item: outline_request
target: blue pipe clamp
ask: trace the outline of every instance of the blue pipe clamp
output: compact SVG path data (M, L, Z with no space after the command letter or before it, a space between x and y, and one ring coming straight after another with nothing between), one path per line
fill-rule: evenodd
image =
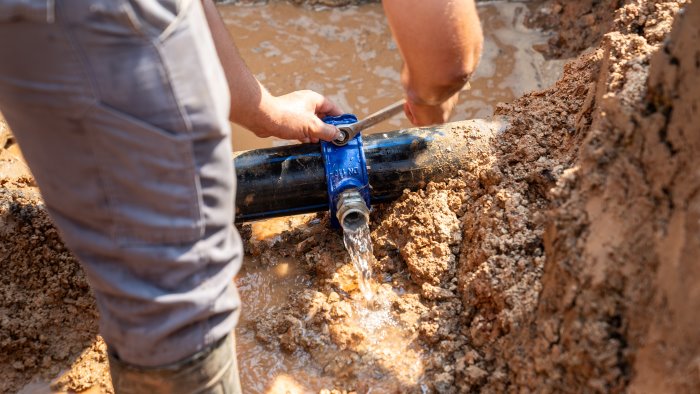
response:
M328 195L329 199L328 203L331 216L331 225L335 228L341 228L336 216L338 199L343 192L350 189L357 189L369 209L370 204L369 181L361 134L359 133L345 145L337 146L331 142L321 141L322 153L324 161ZM351 124L359 121L354 114L344 114L339 116L328 116L322 119L325 123L335 126Z

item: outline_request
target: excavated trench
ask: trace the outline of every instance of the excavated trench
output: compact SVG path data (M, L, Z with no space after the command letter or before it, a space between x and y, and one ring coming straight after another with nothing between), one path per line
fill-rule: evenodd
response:
M312 215L241 226L246 242L246 266L237 278L245 308L237 331L242 380L247 392L638 392L696 392L700 384L700 336L695 325L700 317L700 137L700 92L700 6L682 1L575 1L551 0L527 5L490 3L480 8L487 35L498 28L489 29L485 7L497 7L503 31L490 36L505 46L485 51L484 64L454 119L494 114L510 118L510 127L495 136L462 134L478 146L470 163L450 181L433 184L373 210L371 218L375 291L381 302L368 307L359 300L355 274L339 235L327 229L327 215ZM0 153L0 259L0 392L110 391L104 345L97 335L97 312L82 271L63 245L46 214L32 180L1 120L4 148ZM264 70L272 63L288 77L274 82L268 74L257 75L276 93L309 86L331 95L337 85L336 101L362 115L396 98L397 51L387 44L377 4L345 9L301 10L273 2L262 8L230 8L226 19L262 17L259 35L264 36L264 24L280 29L276 17L286 16L297 31L288 39L245 37L246 23L231 27L243 47L260 48L258 60L249 60L253 69ZM365 55L367 85L332 74L336 41L349 43L348 51ZM534 45L548 58L573 56L554 85L535 77L535 85L517 85L549 63L511 41ZM310 67L281 44L320 54L324 65L313 79L293 72ZM532 33L519 20L553 30L551 36L537 35L538 42L515 40ZM301 43L307 30L320 32L306 49ZM336 22L345 11L350 22L341 29ZM537 66L512 77L524 64Z

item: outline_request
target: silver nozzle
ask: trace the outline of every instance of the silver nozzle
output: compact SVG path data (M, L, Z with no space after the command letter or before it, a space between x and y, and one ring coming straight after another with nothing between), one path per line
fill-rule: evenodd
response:
M369 223L369 210L363 198L357 189L350 189L341 193L336 205L337 211L336 216L344 231L355 231Z

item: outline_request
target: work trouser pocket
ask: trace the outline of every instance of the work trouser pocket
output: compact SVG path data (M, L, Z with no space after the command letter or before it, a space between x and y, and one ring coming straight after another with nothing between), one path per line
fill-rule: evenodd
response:
M152 38L165 38L177 27L188 7L194 0L128 0L130 7L131 15L133 23L137 30L143 35Z
M194 242L204 235L204 222L202 214L202 199L190 132L164 130L103 104L98 104L88 116L88 134L99 157L94 158L100 165L99 177L107 194L107 200L113 221L113 234L117 243L124 245L153 244L157 243L180 244Z
M156 39L165 37L176 28L193 2L197 0L18 0L0 0L0 23L27 22L42 23L52 23L56 21L79 31L91 31L95 33L102 33L109 38L114 38L131 33L135 33L148 39Z
M0 0L0 23L15 22L53 22L55 17L55 4L54 0Z

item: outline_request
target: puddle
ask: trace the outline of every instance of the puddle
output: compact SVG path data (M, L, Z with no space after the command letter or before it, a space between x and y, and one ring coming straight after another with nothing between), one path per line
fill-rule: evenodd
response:
M277 95L301 89L312 89L330 97L345 110L364 117L402 97L399 72L401 65L400 55L393 41L380 4L371 4L342 8L300 8L284 2L272 2L265 5L229 5L219 7L224 19L250 69L273 94ZM561 73L562 61L547 61L533 49L533 45L545 43L549 35L523 27L523 21L528 8L525 4L508 2L479 2L478 7L483 26L485 41L481 63L471 82L471 91L463 93L451 121L488 117L499 102L508 102L528 91L544 88L556 81ZM234 126L234 150L243 150L281 145L286 142L274 138L260 139L239 126ZM410 123L401 115L368 131L374 133L410 127Z
M297 275L294 261L283 261L273 268L257 266L251 259L247 259L236 280L243 304L242 313L236 332L238 360L242 387L246 387L246 392L257 393L305 393L311 391L317 391L332 383L329 379L322 379L322 371L311 363L308 355L301 352L297 354L288 354L278 350L270 350L255 339L255 322L262 316L261 312L271 307L284 304L290 294L309 284L304 277Z
M319 392L322 388L334 387L334 383L342 373L325 371L321 366L334 365L334 357L342 353L337 349L328 349L325 355L316 355L314 359L302 349L290 354L277 349L270 349L255 338L255 326L259 319L264 318L266 310L284 304L290 296L308 286L311 280L295 269L295 262L283 260L275 267L262 267L249 256L236 280L243 304L242 314L236 331L238 358L241 383L249 393L300 393ZM424 370L423 357L426 350L416 344L416 333L409 333L391 311L391 303L385 292L393 291L389 286L376 286L377 299L370 305L358 291L348 302L351 316L342 325L349 331L361 331L364 335L362 343L358 348L364 362L376 365L378 369L366 378L374 380L370 392L393 392L396 388L396 381L411 386L421 383ZM384 388L379 375L392 374L392 381L387 381ZM363 381L361 374L366 372L355 371L358 381Z
M240 320L236 331L241 383L250 393L299 393L318 392L322 389L332 387L345 372L338 372L336 357L343 352L332 346L312 356L304 350L298 350L290 354L275 347L269 348L256 338L256 325L261 319L268 318L269 310L285 305L312 284L312 278L292 259L281 258L273 263L272 267L259 261L257 257L247 256L242 269L237 276L236 281L243 304ZM423 361L426 350L417 344L415 331L409 332L392 310L392 300L396 299L396 290L390 285L370 281L369 285L374 296L371 301L367 300L355 283L347 285L354 289L329 296L344 300L343 305L349 316L340 323L341 330L348 333L361 332L362 338L356 349L362 356L362 362L377 366L364 380L374 381L368 392L394 392L397 383L414 386L422 381L424 369ZM314 215L300 215L295 217L273 219L252 223L252 238L273 245L280 240L280 233L291 226L302 226L316 222ZM359 382L367 372L361 369L353 369ZM383 382L380 377L389 373L393 378ZM310 328L304 335L315 336ZM344 279L355 281L355 274Z

